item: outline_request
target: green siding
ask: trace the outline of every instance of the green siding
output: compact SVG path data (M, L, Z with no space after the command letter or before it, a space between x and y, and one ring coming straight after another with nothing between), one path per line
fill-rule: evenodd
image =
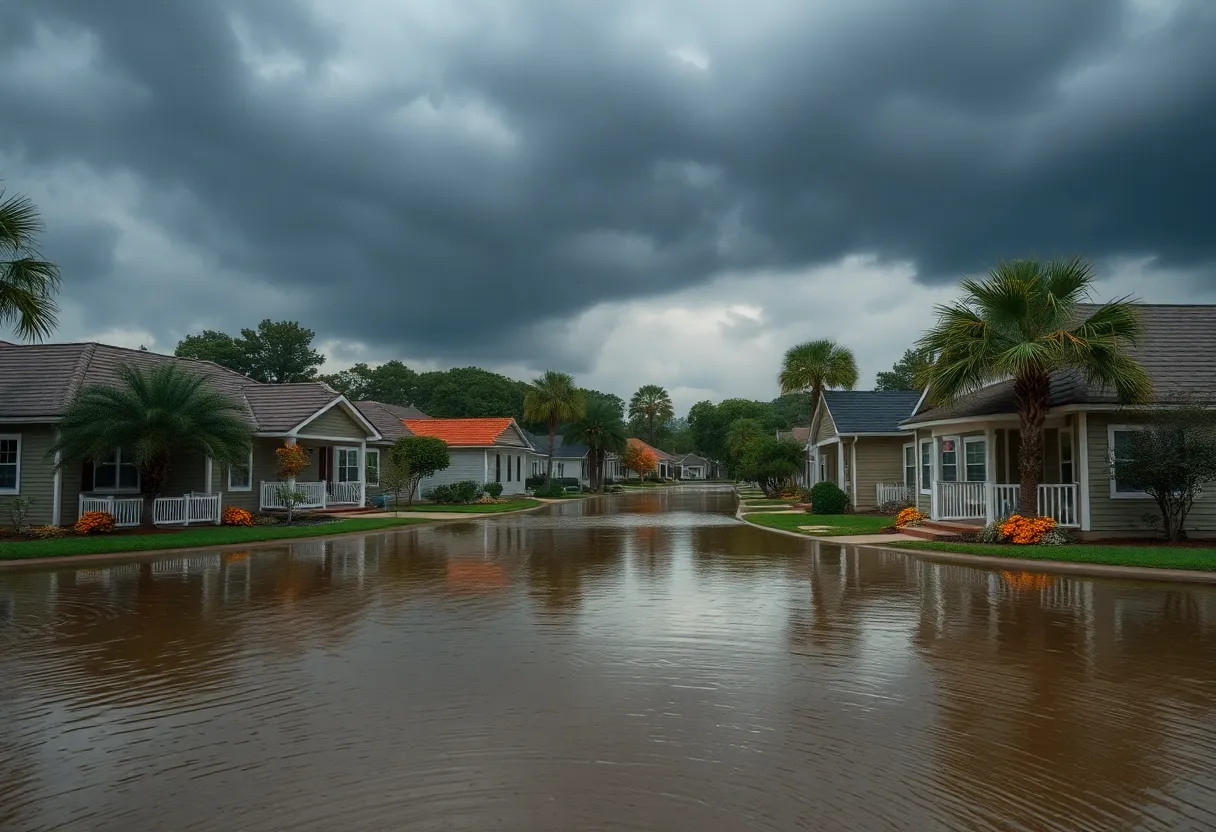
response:
M878 483L896 484L903 482L903 468L902 463L903 447L909 441L903 438L861 437L856 440L856 471L857 493L854 497L854 506L861 510L869 510L877 508L877 491L876 487Z
M54 440L54 428L49 426L6 426L0 426L0 434L20 436L20 477L17 494L0 494L0 506L7 506L8 501L15 497L29 497L33 502L28 519L33 525L47 525L52 519L54 494L53 483L54 461L46 455ZM0 516L0 524L9 525L9 519L6 510Z
M1155 502L1147 498L1132 499L1126 498L1111 499L1110 492L1109 439L1108 428L1111 424L1134 424L1136 420L1124 414L1090 413L1088 417L1088 456L1091 530L1095 532L1147 532L1151 528L1142 520L1145 514L1158 515ZM1216 532L1216 494L1207 491L1197 499L1186 523L1186 529L1191 532Z
M300 428L299 433L307 435L347 438L358 440L368 438L368 431L339 406L334 406Z

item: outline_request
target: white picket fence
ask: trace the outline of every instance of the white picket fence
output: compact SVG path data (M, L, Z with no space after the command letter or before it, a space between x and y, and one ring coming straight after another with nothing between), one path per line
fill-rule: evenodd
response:
M177 497L160 497L153 501L153 525L187 525L199 523L220 523L222 507L222 494L218 493L192 493ZM116 527L124 528L140 526L142 520L143 498L88 495L81 494L77 505L80 514L93 511L107 512L114 517Z
M327 503L337 505L355 505L362 506L364 502L364 483L351 481L347 482L329 483L327 491Z
M936 520L996 520L1017 513L1019 501L1019 486L1015 484L993 484L978 482L936 482L937 494ZM1077 484L1039 484L1037 492L1037 509L1039 515L1053 518L1059 526L1079 527Z
M913 490L901 484L877 483L876 488L877 505L881 507L890 503L909 504L913 502Z
M89 496L81 494L79 498L78 506L79 516L87 512L105 512L114 517L116 527L134 527L140 525L142 517L143 497L125 498L119 498L112 496Z
M296 505L296 509L307 509L324 508L327 503L327 483L321 481L313 482L295 481L294 490L303 494L305 499ZM260 491L260 505L262 509L286 509L286 504L282 498L282 491L287 488L288 482L262 481Z

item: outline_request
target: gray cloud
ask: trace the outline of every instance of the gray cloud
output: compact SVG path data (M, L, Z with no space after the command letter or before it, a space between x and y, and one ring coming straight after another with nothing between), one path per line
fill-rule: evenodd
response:
M0 7L0 157L10 187L75 166L90 170L96 189L124 178L122 235L139 226L164 244L118 257L119 233L107 216L66 220L73 197L55 196L42 206L52 224L44 248L65 267L68 298L91 307L101 326L142 328L165 337L204 320L231 329L286 308L327 338L361 342L384 354L546 363L557 326L598 305L683 291L723 274L806 268L860 253L915 265L918 281L936 284L1021 253L1157 258L1158 266L1191 275L1216 258L1209 193L1216 180L1216 10L1208 0L1022 0L979 4L954 0L849 4L772 0L710 6L691 0L629 0L616 4L502 0L457 5L366 0L341 4L342 18L322 18L311 4L289 0L9 0ZM570 370L592 367L596 351L585 346L566 352Z

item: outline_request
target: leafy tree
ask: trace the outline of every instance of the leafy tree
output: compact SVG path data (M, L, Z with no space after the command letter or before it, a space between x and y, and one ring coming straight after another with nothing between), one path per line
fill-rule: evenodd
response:
M656 454L646 446L635 442L629 442L626 450L621 459L622 467L631 472L637 473L640 480L644 480L646 475L657 470L658 462Z
M810 391L807 425L812 419L824 389L837 388L852 390L858 382L858 373L854 356L850 350L826 338L797 345L786 352L779 378L782 394Z
M410 493L406 500L412 500L413 489L409 488L413 483L408 457L404 457L396 453L396 444L387 450L380 473L380 486L385 495L392 495L394 512L399 511L399 498L402 491L409 489Z
M153 526L153 501L162 494L174 455L194 454L208 456L223 465L246 465L252 434L238 402L207 387L205 377L183 371L170 363L145 372L130 366L119 368L119 384L89 386L78 392L59 424L59 436L49 453L59 452L61 462L104 459L120 448L134 459L140 474L144 498L143 525Z
M206 330L200 334L187 336L177 346L174 354L180 357L208 360L243 374L257 381L269 383L286 383L310 381L317 377L317 370L324 362L324 357L311 346L315 335L313 330L302 327L298 322L263 319L256 329L242 329L240 337L233 337L215 330Z
M764 420L766 425L777 430L788 430L795 426L804 426L808 424L811 409L810 402L811 396L806 391L781 395L770 402L770 416Z
M586 388L581 389L589 409L594 401L602 401L609 405L617 414L622 423L624 422L626 413L626 406L624 401L617 395L603 392Z
M60 286L60 273L57 266L41 259L36 246L37 234L43 229L40 217L33 203L26 197L19 195L6 198L4 190L0 189L0 325L12 328L22 339L35 340L49 336L56 326L58 308L54 298Z
M512 417L524 423L524 400L530 385L477 367L466 367L422 373L417 378L415 398L412 404L432 416L439 418L490 417Z
M924 389L922 382L926 373L932 364L932 355L924 350L910 349L905 351L903 357L893 365L891 370L877 373L875 389L879 391L911 391Z
M594 398L588 401L583 416L574 420L567 426L564 437L567 441L581 442L589 447L589 472L592 490L600 490L603 485L604 462L609 453L624 454L628 446L626 429L620 412L611 401L603 398Z
M551 483L554 461L556 429L559 425L573 421L583 416L586 406L584 397L580 389L575 386L573 376L562 372L549 370L533 381L524 403L524 414L527 419L545 424L548 430L549 442L546 481Z
M629 416L630 420L644 427L644 435L647 442L654 443L657 439L656 433L658 427L666 423L674 417L674 408L669 395L665 389L658 385L648 384L639 388L629 402Z
M450 453L447 445L443 440L436 437L414 436L400 437L389 450L388 455L391 465L400 471L406 471L407 507L412 506L412 501L423 479L449 467L451 463Z
M734 462L740 459L749 445L755 440L768 435L762 423L755 419L742 418L732 422L727 432L726 445L729 458Z
M707 401L698 403L689 410L688 423L696 451L710 458L721 460L728 458L727 433L731 424L740 419L753 419L760 422L766 429L774 429L778 426L771 403L742 399L727 399L717 405Z
M374 367L360 362L345 370L323 376L319 378L352 401L372 400L395 405L413 405L418 382L418 374L399 360L394 359Z
M1143 415L1144 428L1128 431L1125 444L1115 447L1111 476L1133 489L1145 492L1156 502L1160 515L1152 520L1160 529L1167 540L1186 539L1185 523L1195 501L1204 488L1216 483L1216 413L1196 403L1184 402L1179 407L1147 411Z
M775 436L766 434L754 437L740 448L736 470L737 475L745 480L755 482L767 496L776 497L786 488L793 485L804 461L804 449L799 443L788 440L778 440Z
M1091 266L1080 258L1042 263L1028 259L1001 263L983 280L966 279L961 285L967 295L959 302L939 307L937 325L918 342L918 348L938 356L926 374L931 402L946 404L984 385L1012 377L1021 432L1019 514L1037 516L1037 488L1043 457L1043 427L1047 413L1052 373L1072 370L1082 372L1089 382L1113 389L1122 403L1142 403L1151 398L1151 384L1145 371L1127 352L1143 332L1133 303L1121 299L1090 310L1079 307L1088 297L1095 277Z
M197 335L188 335L177 344L174 353L177 357L208 361L246 375L250 375L250 367L238 339L217 330L205 330Z

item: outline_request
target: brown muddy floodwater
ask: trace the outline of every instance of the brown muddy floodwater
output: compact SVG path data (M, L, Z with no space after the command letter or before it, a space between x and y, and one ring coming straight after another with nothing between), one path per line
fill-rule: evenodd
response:
M1216 591L1186 586L1077 580L936 565L900 555L799 541L735 523L731 491L692 487L559 507L537 514L241 552L196 553L107 568L0 573L0 830L694 830L1203 830L1216 828Z

